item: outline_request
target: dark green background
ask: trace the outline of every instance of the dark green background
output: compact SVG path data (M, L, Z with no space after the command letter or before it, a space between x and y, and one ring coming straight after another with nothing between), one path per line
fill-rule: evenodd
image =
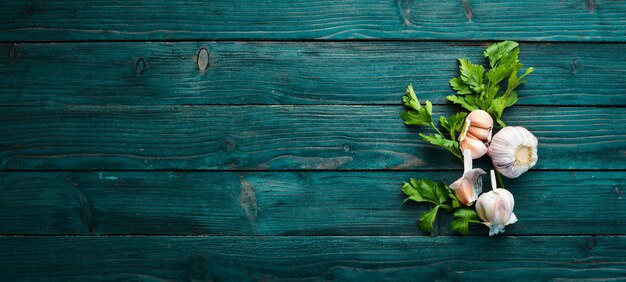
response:
M626 0L500 0L419 1L415 0L272 0L122 1L18 0L0 2L0 41L4 51L0 63L0 281L89 281L454 280L626 279ZM447 153L418 140L417 129L404 126L399 116L404 88L411 82L420 98L433 100L436 115L458 110L443 98L452 93L447 81L458 73L456 58L465 57L482 63L481 53L491 42L508 39L521 42L521 63L537 68L520 91L519 104L504 113L507 124L527 127L539 138L539 161L532 171L505 183L516 198L517 222L498 237L487 237L487 228L473 225L467 238L449 232L449 216L439 216L433 236L417 230L417 216L429 207L402 203L401 183L411 177L441 179L450 183L460 176L462 166ZM209 54L206 66L198 56L204 49ZM487 159L476 165L489 168Z

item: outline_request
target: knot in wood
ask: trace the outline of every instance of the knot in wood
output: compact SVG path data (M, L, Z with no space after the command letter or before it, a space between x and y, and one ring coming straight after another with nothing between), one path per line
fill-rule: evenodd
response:
M190 281L210 281L210 265L208 259L201 255L195 255L190 261L187 267L187 275Z
M7 56L10 61L16 61L17 59L17 44L13 43L10 43L7 49Z
M135 63L133 67L133 70L137 75L142 74L145 69L145 63L144 58L138 58Z
M197 56L197 66L200 71L200 72L204 72L209 66L209 53L207 49L205 48L201 48L198 53Z

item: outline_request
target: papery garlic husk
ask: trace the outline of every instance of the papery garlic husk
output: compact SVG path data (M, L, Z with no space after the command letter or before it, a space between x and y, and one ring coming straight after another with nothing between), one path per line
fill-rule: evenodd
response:
M526 129L522 127L512 126L504 128L494 135L488 150L488 153L496 170L508 178L516 178L534 166L538 160L537 149L538 141L536 137Z
M455 195L459 201L463 204L467 206L471 206L475 202L482 191L482 180L480 176L487 173L485 171L479 168L470 170L464 173L463 176L450 185L450 188L454 190Z
M459 140L461 151L470 150L472 153L472 158L475 159L479 158L486 154L488 149L486 143L488 143L491 139L493 124L493 120L489 114L482 110L474 110L466 117L463 129L459 136Z
M506 225L512 224L518 221L517 216L513 213L514 205L514 197L508 190L501 188L495 188L495 184L491 184L494 186L493 190L486 193L481 194L479 198L477 199L475 208L478 215L486 226L490 228L489 236L492 236L505 231L504 229ZM495 175L492 169L492 183L496 183L495 182Z
M472 169L472 161L471 152L467 149L464 153L464 167L465 167L463 176L450 185L450 188L454 191L455 195L459 201L463 204L467 206L471 206L475 202L482 191L482 180L480 176L487 173L485 171L479 168L475 169Z

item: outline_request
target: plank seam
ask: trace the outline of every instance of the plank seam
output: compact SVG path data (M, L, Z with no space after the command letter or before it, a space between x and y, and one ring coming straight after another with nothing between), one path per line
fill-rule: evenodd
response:
M472 43L468 45L461 44L457 46L487 46L492 43L498 42L503 40L489 38L481 39L462 39L458 40L440 39L404 39L398 38L380 39L376 38L364 39L292 39L287 38L281 39L230 39L208 38L188 38L184 39L152 39L148 40L142 39L123 39L101 40L31 40L27 41L13 40L0 40L0 43L38 44L43 43L104 43L109 42L113 43L130 42L161 43L192 42L204 42L208 41L217 42L283 42L326 42L330 43L349 42L437 42L441 43L464 42ZM626 40L622 41L595 41L591 40L579 41L568 40L560 41L521 40L520 40L514 40L519 43L538 44L597 44L601 45L620 44L626 44Z

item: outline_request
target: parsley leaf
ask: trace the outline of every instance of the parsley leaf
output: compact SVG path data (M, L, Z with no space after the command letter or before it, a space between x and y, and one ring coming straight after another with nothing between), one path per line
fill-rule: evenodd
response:
M470 88L460 77L457 77L450 80L450 84L454 90L456 90L459 95L471 94L473 93Z
M462 131L465 120L467 113L465 112L459 112L455 114L454 114L447 118L442 116L439 119L441 126L445 128L449 133L452 140L456 140L456 132L460 132Z
M501 41L503 42L496 43L490 46L484 51L483 55L489 59L489 63L492 68L501 64L510 64L517 61L519 53L519 43L512 41Z
M463 59L459 59L459 64L460 76L450 79L450 85L458 94L447 96L447 100L460 105L469 111L480 109L487 111L499 125L506 126L501 118L505 109L515 104L518 98L515 88L526 82L522 79L535 70L529 67L519 78L517 74L523 65L518 61L519 53L519 43L512 41L503 41L490 46L485 50L483 54L488 60L491 68L487 71L480 65L472 64L469 60ZM503 84L507 84L505 88Z
M432 124L432 103L427 100L425 106L421 105L417 97L411 84L409 84L406 90L406 94L402 98L404 105L411 108L412 110L402 112L401 116L405 124L410 125L424 125L428 126Z
M454 141L446 138L442 135L440 134L436 134L426 135L422 133L418 134L425 140L432 144L443 148L449 151L454 155L458 157L460 157L460 153L457 152L461 149L459 149L459 145L457 141Z
M461 206L460 202L458 200L454 195L449 187L444 182L436 182L426 179L422 179L418 180L411 178L408 183L404 183L402 190L407 197L404 202L411 200L420 203L430 203L434 205L432 209L421 214L419 218L419 225L420 229L426 232L431 232L434 224L437 212L441 209L450 211Z
M468 234L469 223L481 223L480 219L474 210L466 208L462 208L456 210L453 215L453 220L451 223L451 230L456 231L464 235Z
M456 142L455 133L460 130L456 128L462 126L462 120L460 123L459 119L464 119L464 116L458 114L451 116L449 120L444 117L439 118L441 125L449 131L451 139L448 139L435 125L432 118L432 103L426 99L425 105L421 105L417 96L411 84L409 84L406 90L405 96L402 98L404 105L410 109L401 113L401 117L406 125L429 126L433 128L437 133L436 134L426 135L420 132L420 137L434 145L439 146L449 151L458 158L462 160L458 142Z
M419 228L424 231L427 232L432 232L432 231L435 221L437 213L440 207L441 206L437 205L430 210L421 214L419 218Z
M468 60L464 59L459 59L460 65L460 72L461 74L460 79L464 84L468 85L470 89L474 92L481 92L485 86L483 82L483 75L485 71L483 66L479 65L473 64Z

